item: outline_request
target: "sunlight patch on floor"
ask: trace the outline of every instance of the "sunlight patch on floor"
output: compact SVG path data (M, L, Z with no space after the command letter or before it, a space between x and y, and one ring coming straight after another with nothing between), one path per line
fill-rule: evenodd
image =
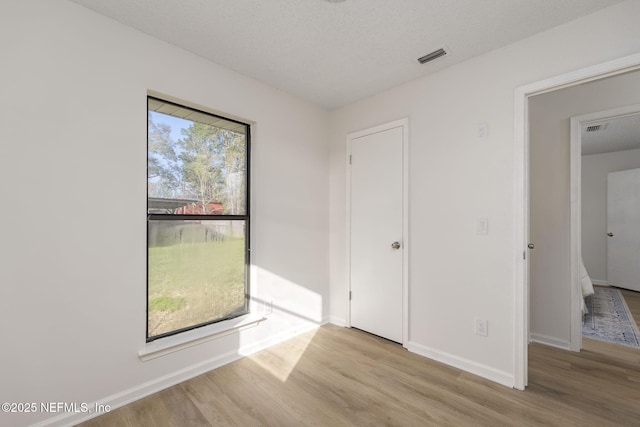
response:
M275 346L275 347L262 351L249 357L252 361L283 383L287 381L290 375L295 369L317 332L317 328L316 330L303 334L293 339Z

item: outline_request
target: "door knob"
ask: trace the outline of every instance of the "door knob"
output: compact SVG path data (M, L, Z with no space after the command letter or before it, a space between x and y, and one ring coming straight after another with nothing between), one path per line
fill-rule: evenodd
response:
M401 245L400 244L398 241L391 243L391 248L395 250L399 249Z
M608 237L612 237L615 235L613 233L609 232L607 234Z
M530 243L526 246L530 249L534 249L534 244L532 243Z

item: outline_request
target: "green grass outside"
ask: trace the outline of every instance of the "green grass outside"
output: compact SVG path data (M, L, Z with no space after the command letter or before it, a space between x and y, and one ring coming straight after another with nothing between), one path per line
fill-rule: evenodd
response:
M233 239L229 238L222 242L218 241L202 243L182 243L169 246L149 247L149 336L153 336L201 323L227 315L243 307L244 303L244 273L245 266L244 239Z

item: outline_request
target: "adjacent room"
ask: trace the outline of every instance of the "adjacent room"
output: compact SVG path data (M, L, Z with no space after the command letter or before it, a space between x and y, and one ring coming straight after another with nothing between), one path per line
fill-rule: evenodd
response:
M535 248L530 252L531 336L534 341L562 348L577 350L581 349L582 321L585 314L593 320L588 312L580 307L583 298L593 293L592 285L611 286L637 291L637 263L632 261L638 250L635 228L637 210L633 195L637 193L635 179L625 180L630 184L619 192L625 197L615 197L616 190L607 189L611 174L629 172L639 167L640 128L637 114L640 109L640 72L633 71L591 81L532 97L529 102L530 128L530 201L531 223L530 239ZM585 291L576 296L572 291L572 269L582 263L589 280ZM615 292L596 287L598 294ZM627 338L635 343L635 332ZM594 297L587 301L593 305ZM626 342L622 335L619 342Z
M596 285L615 285L606 269L606 240L602 188L605 174L631 168L636 150L572 156L571 119L591 125L586 115L640 104L640 0L501 0L452 2L413 0L241 0L191 1L7 0L0 3L0 92L3 259L0 275L2 426L229 425L628 425L640 419L640 349L583 337L578 253ZM577 160L582 167L581 217L577 222L571 181ZM632 288L622 292L632 318L640 320L640 298ZM635 242L626 264L640 265Z

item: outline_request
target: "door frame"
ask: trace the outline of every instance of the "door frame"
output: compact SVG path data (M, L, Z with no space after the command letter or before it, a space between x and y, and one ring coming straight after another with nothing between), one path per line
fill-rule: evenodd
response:
M582 255L581 231L582 181L581 157L582 131L583 126L606 120L622 117L640 115L640 103L571 117L570 122L571 143L570 147L571 169L570 177L571 199L571 281L572 285L571 324L571 333L570 350L579 352L582 348L582 314L581 310L582 290L580 274L580 262Z
M347 307L347 327L351 327L351 306L350 302L351 284L351 174L350 160L352 141L358 138L396 128L402 127L403 131L402 147L403 151L402 160L402 197L403 201L402 212L402 244L401 249L403 258L402 264L402 345L406 348L409 341L409 252L410 247L409 242L409 121L407 117L398 120L350 133L346 137L346 232L346 274L347 292L345 296Z
M529 128L528 109L529 97L639 69L640 65L640 53L628 56L515 88L514 97L514 209L514 249L513 253L514 265L514 353L514 388L524 390L527 384L528 375L529 313L529 256L526 256L529 239ZM575 269L572 261L572 275Z

